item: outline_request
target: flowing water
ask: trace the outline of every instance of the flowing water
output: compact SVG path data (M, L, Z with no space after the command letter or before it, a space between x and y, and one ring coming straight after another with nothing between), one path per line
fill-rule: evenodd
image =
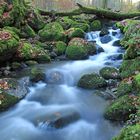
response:
M119 132L121 127L108 121L104 119L103 114L108 103L109 102L94 94L94 90L86 90L76 87L77 82L81 76L86 73L93 72L98 73L101 68L108 64L118 67L122 60L113 60L109 59L110 56L120 53L120 47L113 47L112 45L114 41L119 40L122 36L119 29L117 30L109 29L111 38L113 40L106 44L103 44L100 42L99 31L95 32L87 33L85 38L89 41L96 41L98 45L103 47L105 51L94 56L90 56L88 60L53 62L55 63L39 65L46 73L46 77L53 72L61 73L62 78L60 82L56 83L49 84L40 82L30 88L29 94L14 107L9 110L10 111L5 112L0 115L0 140L109 140ZM59 129L51 128L47 124L42 124L41 120L46 120L44 119L52 114L60 115L59 113L68 111L76 111L81 115L79 120ZM116 32L115 36L112 35L112 32Z

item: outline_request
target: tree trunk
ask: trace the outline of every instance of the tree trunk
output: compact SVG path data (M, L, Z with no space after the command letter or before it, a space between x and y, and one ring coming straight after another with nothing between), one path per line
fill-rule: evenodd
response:
M113 20L121 20L129 18L138 17L140 16L140 12L124 13L119 12L115 12L108 10L96 8L85 7L78 3L77 2L77 7L78 5L79 9L74 10L70 12L55 12L57 13L48 12L41 10L39 10L41 15L50 15L55 14L57 16L68 16L79 15L83 13L86 14L93 14L97 16L97 17L110 19Z

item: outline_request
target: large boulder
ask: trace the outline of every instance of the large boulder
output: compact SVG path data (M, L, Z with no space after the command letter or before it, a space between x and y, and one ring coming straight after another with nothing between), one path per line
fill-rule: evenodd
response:
M139 104L139 97L135 96L130 96L127 95L123 96L115 100L112 104L107 107L104 115L106 119L108 119L114 121L127 121L129 119L129 115L132 114L136 113L137 109L137 105Z
M97 74L93 73L89 74L86 74L81 77L78 83L78 86L82 88L88 89L101 88L106 87L107 86L107 82L104 80L106 79L104 79Z
M17 49L19 45L19 38L14 32L7 30L0 30L0 61L5 61L11 59L17 50Z
M105 67L100 70L100 74L103 78L108 80L109 79L120 79L120 74L118 70L119 69L117 69L113 67Z
M66 51L66 56L70 59L74 60L85 59L87 58L89 54L96 54L96 45L92 43L88 42L85 40L81 38L73 38L69 43L67 48Z
M46 26L38 32L39 35L41 40L44 41L65 41L66 39L65 34L63 28L60 24L56 22L51 22L53 23L46 24Z
M42 48L38 46L31 46L33 45L27 42L21 42L16 54L16 58L18 58L20 60L35 60L39 62L50 62L50 58L47 51Z

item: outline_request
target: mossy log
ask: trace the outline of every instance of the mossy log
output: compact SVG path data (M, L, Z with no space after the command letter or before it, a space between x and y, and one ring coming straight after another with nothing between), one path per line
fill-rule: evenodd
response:
M52 12L51 10L51 12L40 10L39 10L41 15L49 15L64 16L70 16L79 15L84 13L85 14L93 14L100 18L105 18L115 20L121 20L129 18L139 17L140 16L140 12L125 13L117 12L112 12L114 11L99 8L91 7L85 7L78 3L77 4L77 5L79 8L70 12Z

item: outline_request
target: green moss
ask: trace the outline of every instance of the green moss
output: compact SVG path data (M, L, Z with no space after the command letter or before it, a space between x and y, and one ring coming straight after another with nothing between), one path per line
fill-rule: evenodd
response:
M25 62L28 66L32 66L38 64L36 61L30 60Z
M47 51L46 52L43 48L36 46L33 47L30 43L24 42L23 42L19 48L17 53L17 57L22 60L35 60L39 62L50 62L50 58Z
M38 33L41 38L42 41L64 41L64 43L66 39L63 28L59 23L55 22L51 23L50 23L46 25L43 29L38 32L40 33Z
M66 48L67 47L66 43L62 42L63 41L58 41L57 43L56 41L56 46L55 50L58 56L59 55L65 54Z
M94 20L91 24L90 28L91 28L92 31L96 31L101 29L102 27L101 22L98 20Z
M88 32L90 30L90 26L86 23L74 23L70 26L73 28L78 28L84 31L84 32Z
M69 39L73 39L71 38L77 37L84 38L85 33L82 29L78 28L70 28L70 29L65 32L65 33L68 37Z
M13 32L18 35L20 35L20 31L21 33L20 29L19 29L15 27L6 26L2 29L12 32Z
M121 82L118 86L117 91L117 95L118 97L126 95L130 95L132 93L133 87L132 89L133 85L132 87L132 82L126 81L125 80Z
M82 76L79 81L78 84L78 86L86 89L90 89L99 88L106 87L107 85L106 81L104 80L106 79L104 79L97 74L93 73L91 74L87 74Z
M30 81L31 80L33 82L45 81L46 77L45 73L44 73L40 70L42 69L36 68L35 67L31 69Z
M4 92L0 93L0 111L4 111L18 102L19 99L17 97L10 95L6 93L2 93Z
M100 75L104 78L108 80L109 79L119 79L120 77L119 71L115 68L113 67L105 67L100 70Z
M140 73L138 74L134 77L134 81L133 84L136 89L136 91L139 95L140 93Z
M137 106L138 101L138 98L134 96L130 96L126 95L124 96L123 96L115 100L112 104L107 107L104 115L106 119L112 120L115 121L127 121L129 119L129 115L135 113L136 113L137 109L136 104Z
M128 126L122 129L121 133L119 134L120 135L112 139L115 140L139 140L140 138L140 124L135 124L137 125L129 126Z
M22 26L21 31L21 37L28 38L36 37L35 36L36 34L34 30L27 24L24 26Z
M140 71L140 59L138 56L137 58L130 60L124 60L120 68L121 76L123 78L129 77L133 75L135 75L136 72Z
M73 38L69 43L69 44L66 50L66 56L70 59L74 60L78 60L87 58L88 54L87 47L86 49L87 44L88 43L84 41L86 40L79 38Z
M0 61L5 61L11 59L13 55L16 51L19 45L19 38L14 32L7 30L1 30L0 33Z
M73 20L68 17L64 17L56 21L59 23L60 23L60 24L65 30L69 29L72 25L77 24L77 22Z

